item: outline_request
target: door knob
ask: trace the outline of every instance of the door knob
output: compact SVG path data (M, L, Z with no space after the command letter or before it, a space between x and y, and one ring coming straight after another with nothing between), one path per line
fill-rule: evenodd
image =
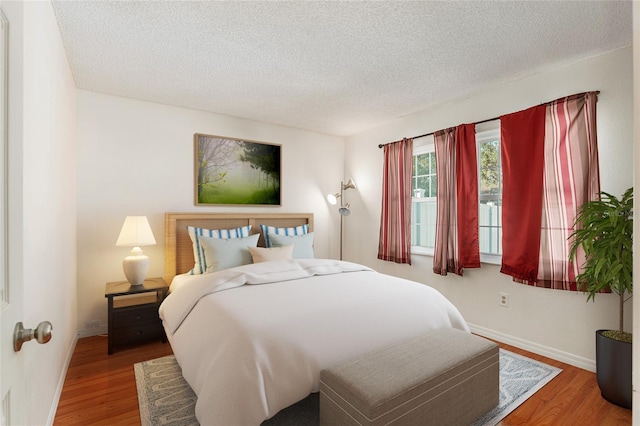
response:
M35 329L25 329L22 322L18 322L14 330L13 341L14 351L16 352L20 351L23 343L31 340L35 337L36 341L41 344L49 342L52 336L52 324L48 321L44 321L39 323Z

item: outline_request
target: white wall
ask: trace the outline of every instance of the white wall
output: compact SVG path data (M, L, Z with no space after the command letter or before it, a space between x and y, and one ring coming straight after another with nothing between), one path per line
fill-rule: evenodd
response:
M640 8L637 3L633 3L633 65L635 70L633 79L634 83L634 136L634 151L633 156L635 164L640 164L640 120L637 115L640 110ZM640 402L640 355L640 343L638 339L640 335L640 298L635 297L634 301L633 328L633 332L636 338L633 344L633 374L632 379L633 395L633 399L632 403L637 407ZM638 216L638 209L634 209L634 246L637 248L640 243L640 238ZM640 169L634 166L634 186L637 188L640 184ZM637 272L640 267L640 254L637 249L634 253L634 268ZM637 409L633 414L633 425L640 425L640 410ZM634 285L639 282L638 274L634 274Z
M316 235L314 247L317 257L337 257L339 248L337 243L338 215L324 200L324 194L338 190L344 166L344 139L311 132L181 108L139 101L78 90L78 140L77 163L78 201L77 215L78 249L78 327L81 336L106 331L107 315L104 294L105 282L124 280L121 264L130 248L114 246L126 215L147 215L157 242L156 246L143 247L151 262L149 276L162 276L164 272L164 213L190 211L225 212L249 211L280 212L313 212ZM194 206L194 133L200 133L282 144L282 207ZM100 320L101 330L86 330L86 320Z
M26 343L22 350L25 362L25 375L27 424L36 425L52 423L68 362L76 340L77 307L76 294L76 184L75 155L76 133L76 90L50 2L24 2L24 26L20 29L20 23L10 22L11 31L23 31L23 122L9 125L23 125L22 163L23 217L23 249L24 325L28 328L36 327L40 321L49 320L53 325L53 336L49 344Z
M619 195L633 184L632 129L632 51L630 47L587 60L557 68L515 81L507 82L491 90L466 98L433 107L347 139L345 154L345 175L353 177L359 187L356 194L350 193L352 215L347 218L346 229L345 259L369 265L379 271L429 284L443 293L454 303L477 332L593 370L595 365L594 331L601 328L616 328L617 312L617 295L598 295L595 303L586 303L586 296L581 293L535 288L513 283L509 277L499 272L499 266L484 264L480 270L467 269L462 278L450 274L443 278L432 272L432 257L413 255L411 267L377 260L378 234L382 179L382 150L376 145L469 122L475 122L513 112L568 95L585 91L600 90L597 112L597 118L602 190ZM498 307L498 292L507 292L510 298L510 307ZM627 329L631 327L632 302L627 302Z

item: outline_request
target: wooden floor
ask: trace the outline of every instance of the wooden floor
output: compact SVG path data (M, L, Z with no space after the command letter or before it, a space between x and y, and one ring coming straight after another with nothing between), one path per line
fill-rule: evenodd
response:
M99 336L79 339L70 364L54 422L55 426L76 425L139 425L140 421L133 367L134 363L172 354L170 344L153 343L119 351L107 356L107 338ZM504 425L599 425L631 425L631 411L609 403L600 396L594 374L587 371L506 345L500 344L503 348L561 368L562 372L548 384L521 405L499 424Z
M140 425L140 420L133 364L171 354L172 350L168 343L151 343L117 351L111 355L107 355L107 337L96 336L79 339L73 354L67 373L56 415L53 425Z

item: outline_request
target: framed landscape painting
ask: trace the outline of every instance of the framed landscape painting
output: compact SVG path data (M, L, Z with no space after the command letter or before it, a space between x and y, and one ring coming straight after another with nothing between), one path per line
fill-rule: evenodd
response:
M264 205L281 206L280 184L281 168L281 145L210 135L194 134L195 150L195 205Z

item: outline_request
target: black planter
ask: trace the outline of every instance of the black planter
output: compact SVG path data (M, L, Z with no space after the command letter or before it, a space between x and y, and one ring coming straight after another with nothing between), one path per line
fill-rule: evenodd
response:
M596 333L596 358L597 380L603 398L612 403L625 408L632 409L632 344L608 338L602 334L605 330L598 330Z

